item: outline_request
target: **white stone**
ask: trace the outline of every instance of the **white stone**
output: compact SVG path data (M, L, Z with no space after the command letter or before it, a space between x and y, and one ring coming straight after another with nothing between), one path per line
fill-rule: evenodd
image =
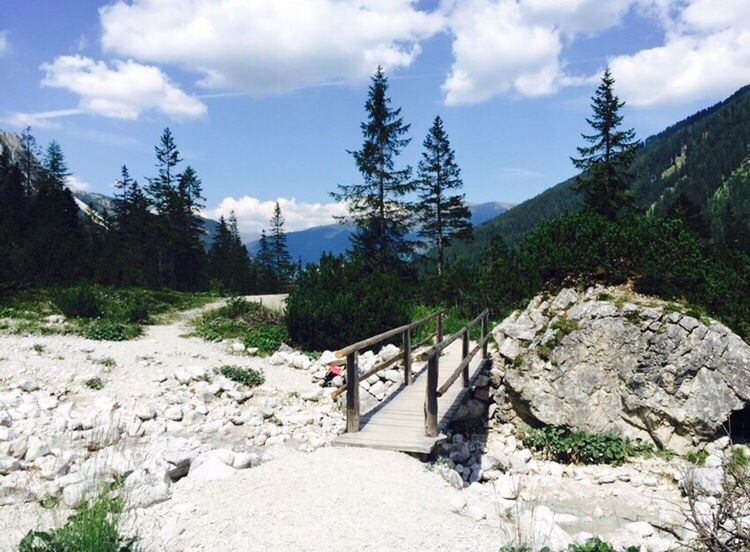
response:
M236 471L235 469L221 461L220 459L213 457L206 460L195 469L191 468L186 479L193 483L202 483L224 479L233 475Z

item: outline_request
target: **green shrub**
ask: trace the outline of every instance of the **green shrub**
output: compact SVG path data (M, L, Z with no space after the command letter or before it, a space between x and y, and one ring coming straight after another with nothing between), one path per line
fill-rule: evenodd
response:
M102 308L101 303L94 289L86 285L82 286L58 290L54 295L53 300L56 307L68 318L98 318L102 313Z
M411 301L409 283L401 275L371 272L364 263L358 260L349 260L326 255L322 257L319 264L313 265L302 271L287 301L287 327L292 340L306 349L315 350L336 349L410 322Z
M247 348L256 347L261 353L271 353L276 351L281 345L289 341L289 334L284 326L262 326L250 329L243 342Z
M650 454L654 452L653 445L638 440L632 441L611 435L596 435L578 431L571 431L565 428L546 426L542 428L527 430L523 438L524 445L543 454L548 458L563 463L603 464L621 465L627 457Z
M705 462L708 457L708 452L705 450L700 450L698 451L690 451L686 454L686 458L687 462L693 465L697 466L701 466L705 464Z
M255 387L261 385L265 382L265 378L262 372L249 368L245 368L233 365L226 365L217 370L219 373L231 380L249 387Z
M266 308L259 303L247 301L241 298L232 298L225 305L207 312L196 320L196 334L205 339L212 341L217 341L225 339L241 339L247 347L256 347L263 353L275 352L282 343L290 341L281 315Z
M596 537L590 539L583 544L577 545L571 545L569 548L569 552L618 552L614 546ZM621 552L639 552L641 548L633 546L629 546Z
M104 383L102 379L98 377L93 378L89 379L84 383L89 389L96 390L100 390L104 388Z
M90 503L85 502L77 513L68 518L64 526L58 529L47 531L31 531L25 535L19 544L19 552L134 552L136 548L136 538L126 538L120 535L118 526L122 505L120 500L103 496Z
M83 333L86 338L95 340L108 341L122 341L134 338L141 334L141 330L139 326L124 324L105 319L101 319L93 322L86 327Z

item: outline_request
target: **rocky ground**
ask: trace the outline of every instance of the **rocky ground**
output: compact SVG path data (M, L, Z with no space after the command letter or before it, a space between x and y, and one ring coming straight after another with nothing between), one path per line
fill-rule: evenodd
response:
M151 327L143 338L123 343L96 342L70 336L0 336L0 540L0 550L14 550L25 532L62 523L83 498L112 481L126 499L125 532L140 535L143 551L224 550L460 550L495 551L503 544L523 544L560 550L597 534L619 546L640 545L644 551L672 551L685 537L685 501L679 487L688 469L684 461L644 457L622 466L565 466L536 458L520 444L514 425L496 419L454 431L432 462L393 452L327 447L344 428L344 418L321 379L332 356L328 352L318 361L288 349L266 358L248 355L237 343L211 343L185 336L190 312L177 323ZM214 372L225 363L262 369L267 383L249 391ZM723 443L715 444L714 457L698 476L707 497L716 492ZM373 404L399 387L398 371L367 382ZM85 383L97 377L104 388L91 390Z

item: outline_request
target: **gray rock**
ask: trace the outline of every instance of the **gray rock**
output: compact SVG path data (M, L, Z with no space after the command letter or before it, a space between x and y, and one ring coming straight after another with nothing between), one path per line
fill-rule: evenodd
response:
M20 465L19 461L15 458L10 456L4 455L0 455L0 475L7 475L14 471L20 469Z
M494 400L505 421L532 420L540 424L570 427L592 433L612 433L633 439L644 439L680 452L712 439L727 421L732 412L744 408L750 397L750 346L720 324L713 322L708 325L692 317L671 312L635 295L621 307L608 300L597 300L604 288L594 288L581 295L573 291L559 294L551 304L566 305L570 330L563 333L550 322L545 333L533 338L525 351L523 369L507 369ZM537 298L522 312L514 314L498 326L492 334L520 336L524 331L537 328L532 321L544 315L542 298ZM499 342L501 353L509 359L515 354L513 340L509 338ZM542 353L539 348L541 341L556 343L553 350ZM613 296L622 296L622 290L616 289L607 292ZM511 415L506 409L512 409L518 416Z

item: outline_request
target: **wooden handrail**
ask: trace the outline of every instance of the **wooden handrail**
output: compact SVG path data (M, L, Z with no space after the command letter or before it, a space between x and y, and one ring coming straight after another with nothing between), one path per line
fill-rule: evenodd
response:
M446 339L439 342L428 351L428 370L424 410L425 416L425 436L434 437L439 434L438 405L438 398L444 394L462 373L464 387L468 387L470 382L469 373L469 366L472 359L480 349L483 350L483 359L488 359L489 323L489 311L485 310L462 329ZM462 360L443 385L438 390L439 364L441 352L459 338L463 338L462 351ZM469 353L469 335L471 328L481 321L482 335L480 343Z
M458 377L470 364L477 352L483 348L485 343L489 338L489 336L484 337L476 347L469 352L451 375L436 392L438 397L442 396L452 385Z
M462 336L464 331L468 330L474 326L482 320L488 315L489 311L485 310L478 316L457 332L439 342L425 353L430 357L440 354L445 349Z
M410 323L363 340L348 346L336 352L335 354L337 358L344 358L350 354L370 347L385 340L403 333L404 332L420 326L443 314L441 311L430 315L418 321Z

